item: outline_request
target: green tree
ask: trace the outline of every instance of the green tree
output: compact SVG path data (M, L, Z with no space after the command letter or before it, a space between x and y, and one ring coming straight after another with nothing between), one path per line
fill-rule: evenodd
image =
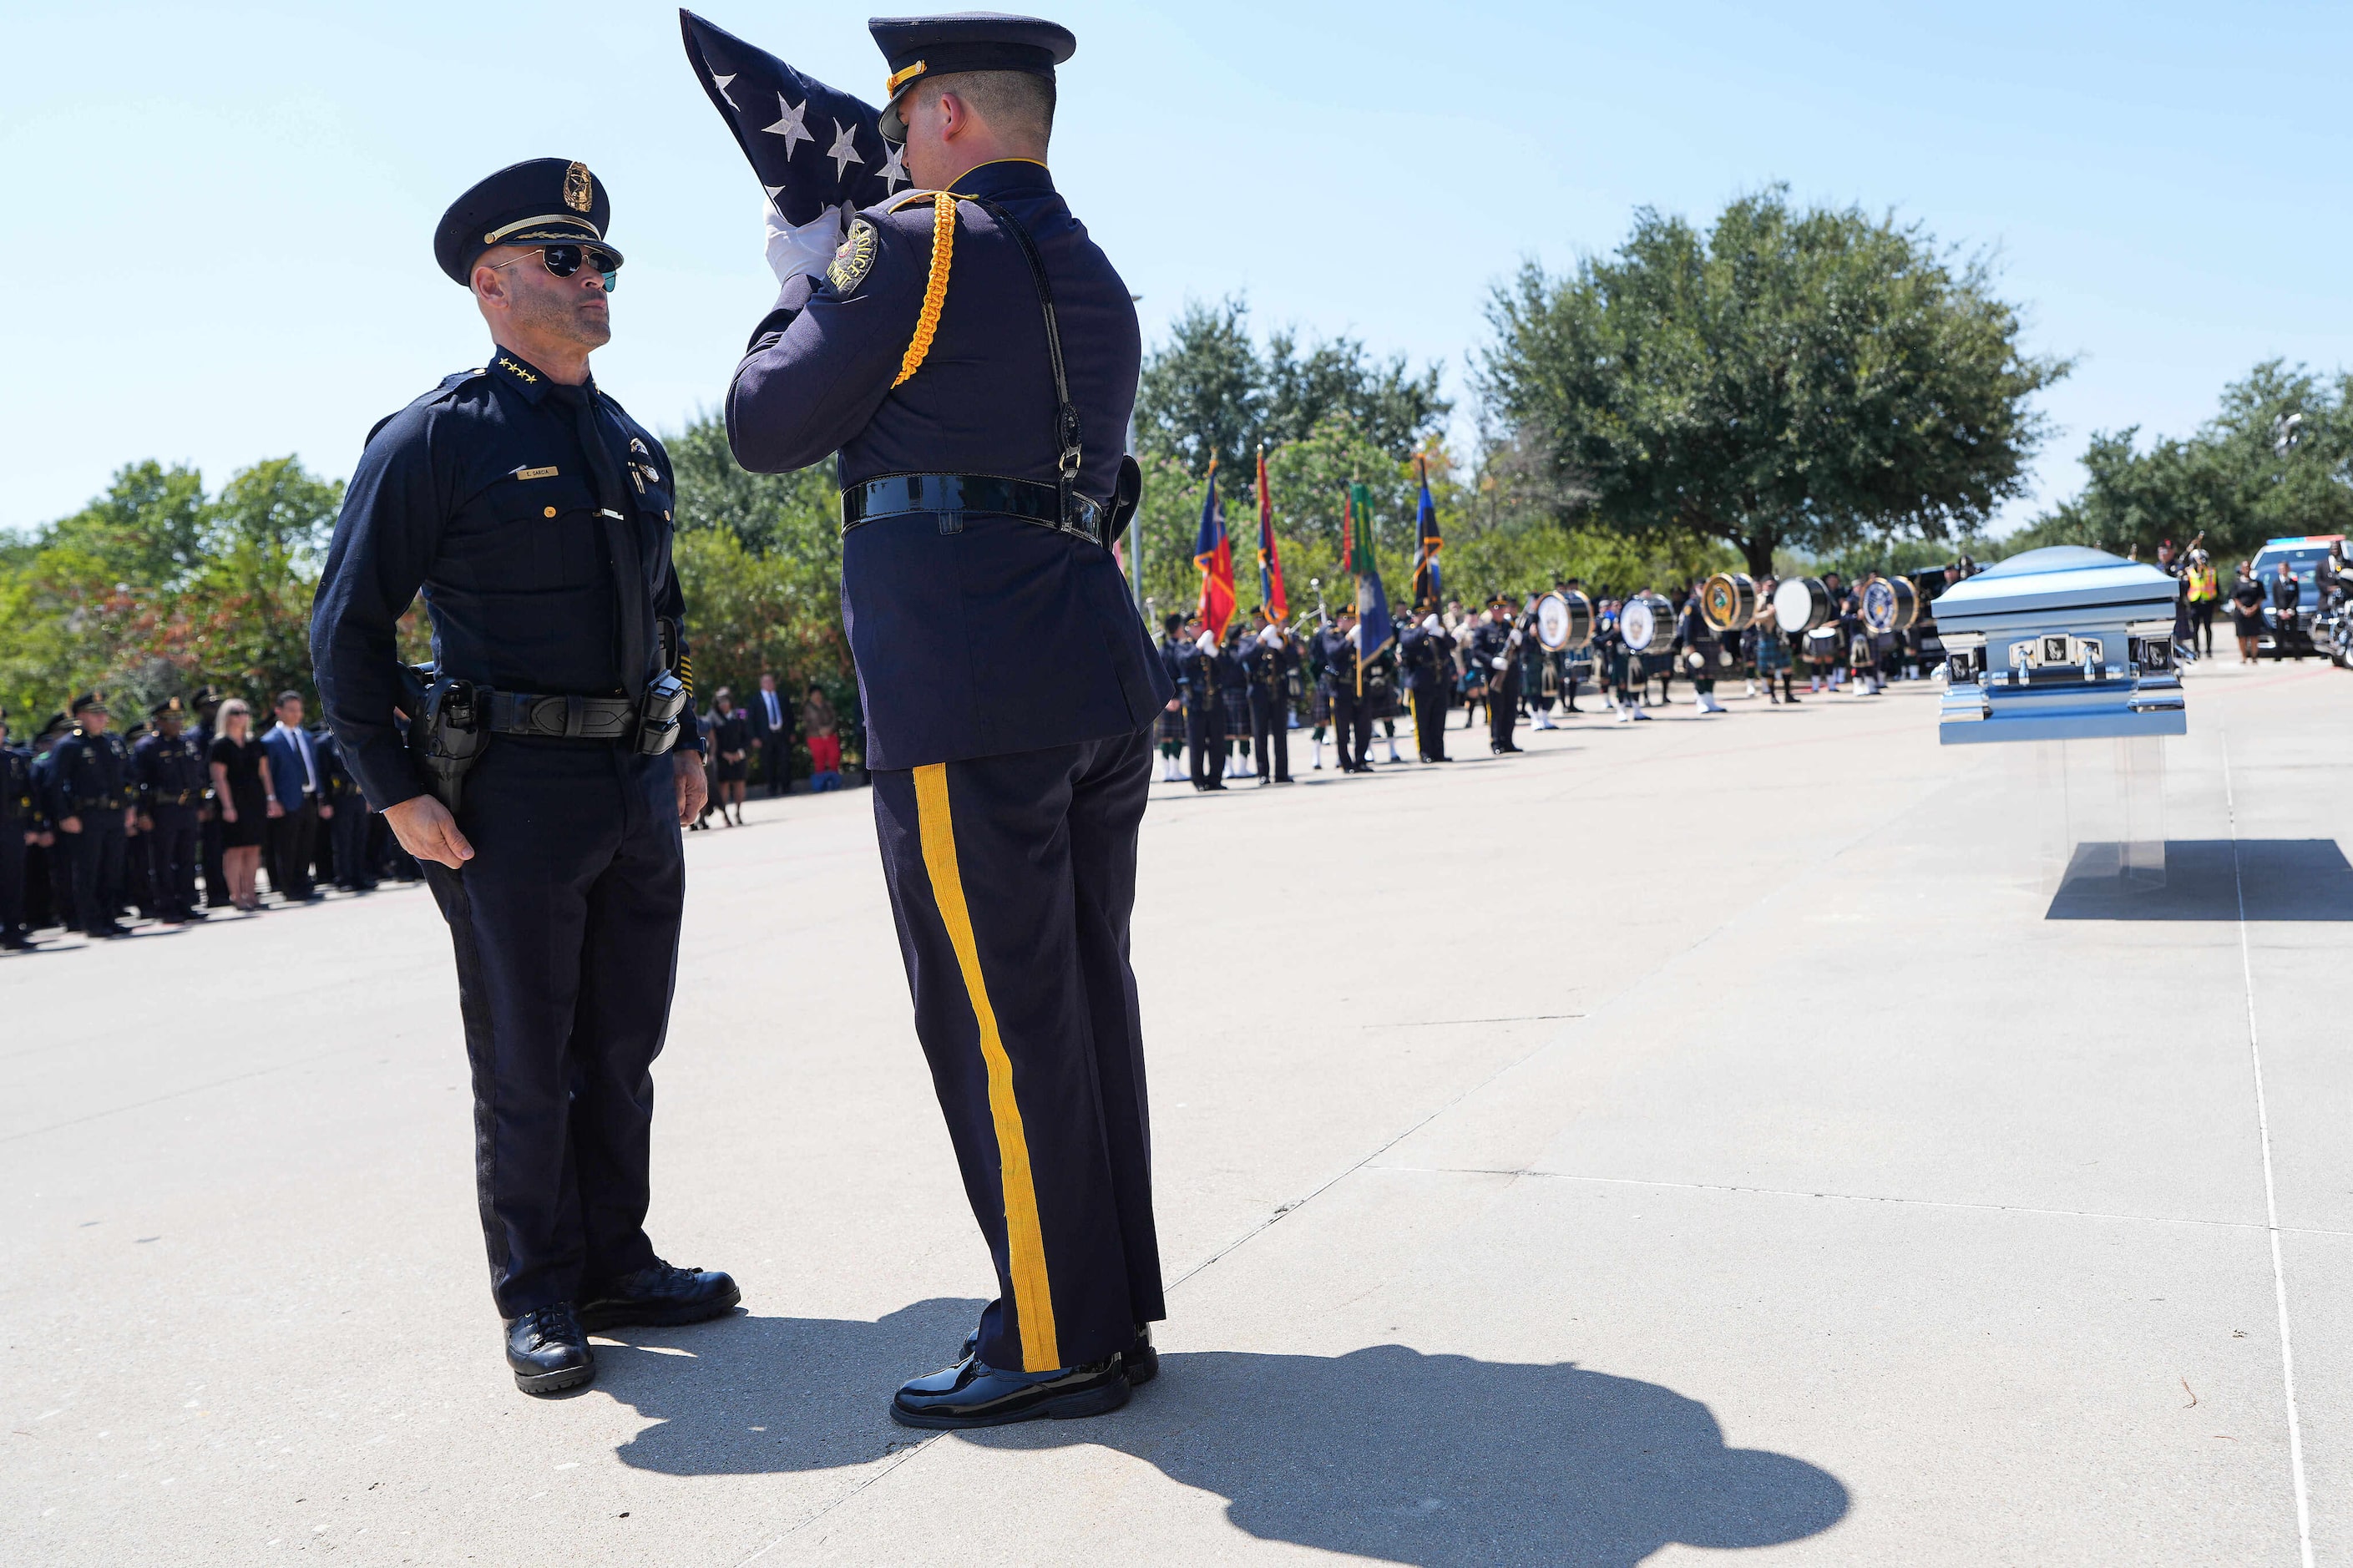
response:
M2245 557L2272 537L2353 531L2353 376L2339 373L2332 381L2273 359L2225 388L2217 415L2188 438L2157 440L2142 449L2137 427L2094 433L2083 460L2089 479L2084 490L2000 543L2006 553L2055 542L2086 544L2120 552L2137 545L2147 560L2161 538L2182 543L2203 532L2207 548L2218 556Z
M1234 494L1249 494L1255 483L1255 451L1307 439L1333 416L1345 416L1371 444L1400 461L1435 435L1453 405L1440 395L1440 369L1433 365L1413 374L1402 353L1377 361L1357 339L1345 336L1303 342L1294 328L1273 331L1261 352L1250 333L1246 300L1233 295L1213 306L1191 301L1171 329L1168 342L1145 356L1135 413L1137 447L1149 457L1173 460L1194 480L1205 476L1214 455L1222 479Z
M1556 278L1533 262L1492 295L1478 385L1489 419L1535 464L1556 494L1587 493L1595 521L1640 541L1681 532L1732 545L1754 573L1769 572L1777 548L1826 555L1873 534L1935 537L1979 522L2025 487L2025 465L2046 429L2031 399L2067 372L2068 362L2026 354L2017 310L1996 295L1989 260L1952 257L1921 230L1851 208L1794 210L1780 187L1732 202L1704 236L1684 220L1643 209L1620 249Z

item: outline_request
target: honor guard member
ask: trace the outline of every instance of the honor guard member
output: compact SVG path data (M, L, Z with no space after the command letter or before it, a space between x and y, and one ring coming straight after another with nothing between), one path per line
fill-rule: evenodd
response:
M1157 649L1165 673L1173 692L1157 717L1156 737L1162 760L1161 782L1177 782L1183 778L1183 756L1186 742L1186 723L1182 699L1181 663L1189 640L1183 635L1184 616L1172 611L1164 617L1164 635Z
M69 705L74 726L50 754L47 810L69 868L72 918L79 930L91 937L111 938L130 934L116 918L121 906L127 844L136 813L130 760L120 738L108 732L109 711L102 696L85 692Z
M1346 604L1319 635L1324 680L1327 685L1340 769L1347 773L1368 772L1372 710L1359 679L1358 626L1355 605Z
M1519 707L1525 632L1518 624L1517 606L1507 595L1498 595L1490 601L1491 618L1472 635L1472 655L1486 672L1492 752L1498 755L1522 751L1512 739Z
M1280 623L1271 623L1261 611L1256 617L1260 624L1246 644L1241 656L1246 679L1255 767L1260 784L1290 783L1288 747L1290 679L1301 662L1297 647Z
M1196 791L1222 790L1226 752L1226 713L1214 634L1202 630L1180 651L1176 663L1178 687L1183 699L1189 776Z
M1153 726L1171 691L1109 548L1136 495L1136 470L1122 453L1140 365L1140 333L1126 285L1066 205L1046 165L1057 65L1076 47L1067 29L1032 18L972 15L871 22L891 70L882 122L918 187L855 217L831 265L814 276L779 265L784 291L735 374L726 410L734 456L753 471L786 472L838 452L843 498L842 598L865 710L879 835L920 1036L999 1288L958 1365L901 1388L891 1412L902 1424L945 1429L1111 1410L1156 1368L1146 1326L1165 1315L1153 1211L1137 991L1127 957L1138 830L1148 791Z
M185 714L181 699L174 697L153 707L151 731L132 751L138 795L141 840L150 858L150 879L163 924L182 924L206 917L196 906L196 875L201 848L200 811L208 784L206 758L183 729Z
M1719 714L1725 711L1714 695L1715 682L1721 668L1729 665L1722 635L1707 621L1702 610L1704 582L1694 584L1679 614L1674 634L1674 646L1694 688L1697 705L1703 714Z
M0 951L23 951L31 946L25 925L27 849L37 842L41 828L41 818L32 779L32 757L26 749L7 745L7 710L0 707Z
M1410 701L1419 759L1425 763L1447 763L1444 740L1448 694L1453 671L1450 640L1437 614L1430 613L1417 625L1409 626L1399 637L1398 647Z
M662 445L592 382L587 355L610 338L608 297L623 258L607 243L607 192L583 163L543 158L501 169L459 197L438 226L434 254L445 274L470 291L493 339L486 366L456 374L372 430L348 488L315 602L311 638L320 694L345 763L427 875L452 934L474 1098L478 1194L492 1286L517 1385L535 1394L586 1384L595 1373L586 1333L620 1325L693 1322L732 1310L739 1292L727 1275L667 1266L645 1235L653 1060L662 1047L671 1002L684 881L680 826L702 809L702 757L672 749L690 702L681 591L671 568L671 469ZM395 627L420 589L432 624L433 669L420 679L398 661Z

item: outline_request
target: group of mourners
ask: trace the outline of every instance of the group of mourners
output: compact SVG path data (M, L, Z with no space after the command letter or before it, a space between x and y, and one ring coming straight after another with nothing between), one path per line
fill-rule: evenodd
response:
M789 791L797 742L807 746L810 767L809 790L816 794L840 788L842 784L842 723L818 682L810 679L798 703L779 690L777 676L764 672L748 701L738 705L729 687L715 689L710 707L697 717L703 741L707 792L705 807L688 830L708 830L714 814L723 825L740 826L748 785L759 782L771 799Z
M118 732L108 697L85 692L40 727L28 748L7 745L7 714L0 710L0 949L22 952L49 929L102 939L127 935L133 917L180 927L217 913L243 913L320 900L325 885L364 893L385 879L416 880L419 869L364 797L332 731L306 725L303 697L286 690L269 705L273 722L259 726L251 704L206 687L185 700L176 696L153 705L143 721ZM263 875L275 904L263 903Z
M1701 713L1725 712L1715 693L1718 680L1736 677L1776 704L1803 701L1798 691L1879 694L1890 680L1917 679L1933 660L1915 631L1873 632L1863 619L1861 586L1829 572L1821 578L1838 612L1818 627L1785 630L1775 623L1773 579L1758 582L1756 619L1741 631L1719 632L1701 613L1700 579L1667 597L1672 615L1642 648L1630 647L1620 619L1630 596L1594 598L1591 637L1578 647L1546 647L1538 634L1538 595L1493 595L1482 608L1426 603L1368 654L1354 605L1282 619L1261 606L1218 629L1182 613L1162 616L1160 654L1176 690L1156 729L1165 783L1188 779L1197 790L1221 790L1230 779L1253 778L1260 786L1291 784L1290 731L1307 730L1314 772L1324 768L1327 738L1342 773L1369 769L1377 729L1389 763L1398 763L1397 721L1409 718L1419 761L1444 763L1451 713L1461 710L1466 732L1484 719L1492 754L1519 752L1513 735L1524 717L1535 730L1557 729L1553 713L1582 714L1577 697L1589 690L1619 722L1648 721L1651 708L1671 705L1673 679L1684 678ZM1587 593L1576 578L1554 582L1561 595Z

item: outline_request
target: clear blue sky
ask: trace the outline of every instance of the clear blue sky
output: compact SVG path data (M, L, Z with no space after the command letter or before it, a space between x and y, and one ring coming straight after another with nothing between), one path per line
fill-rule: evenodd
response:
M2353 7L2251 4L1837 5L1183 4L1058 5L1082 44L1064 78L1054 165L1071 201L1141 295L1147 342L1185 300L1247 289L1255 315L1441 361L1459 396L1490 286L1531 255L1556 268L1618 243L1639 205L1706 218L1731 195L1783 180L1799 198L1895 209L1947 240L1998 248L2035 348L2083 358L2045 405L2061 427L2014 521L2077 488L2084 437L2104 426L2185 434L2211 412L2220 385L2264 357L2353 364L2346 273L2353 250L2353 143L2345 108ZM684 65L672 9L654 4L146 5L0 1L0 164L8 170L0 262L0 419L10 471L0 527L23 527L74 510L128 459L192 460L216 484L246 462L293 451L321 472L346 475L368 426L454 370L480 363L484 335L467 298L432 266L429 233L446 203L480 174L528 155L584 158L615 191L614 239L630 258L598 378L644 420L669 430L712 405L773 289L759 255L756 183ZM881 72L857 9L707 0L703 14L838 86L874 95Z

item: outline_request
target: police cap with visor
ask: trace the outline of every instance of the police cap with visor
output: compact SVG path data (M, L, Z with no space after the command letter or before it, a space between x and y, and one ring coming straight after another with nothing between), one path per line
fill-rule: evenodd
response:
M870 32L887 62L886 97L880 122L884 136L902 142L907 132L899 110L902 96L926 78L969 72L1012 71L1054 79L1054 67L1071 58L1077 46L1073 33L1058 24L1033 17L987 12L966 12L931 16L869 18Z
M450 204L437 227L434 243L436 260L447 276L462 286L470 283L474 264L489 250L501 245L533 246L545 248L550 271L568 277L585 261L610 276L624 259L604 238L610 220L610 198L605 186L581 162L543 157L512 164L480 181Z

